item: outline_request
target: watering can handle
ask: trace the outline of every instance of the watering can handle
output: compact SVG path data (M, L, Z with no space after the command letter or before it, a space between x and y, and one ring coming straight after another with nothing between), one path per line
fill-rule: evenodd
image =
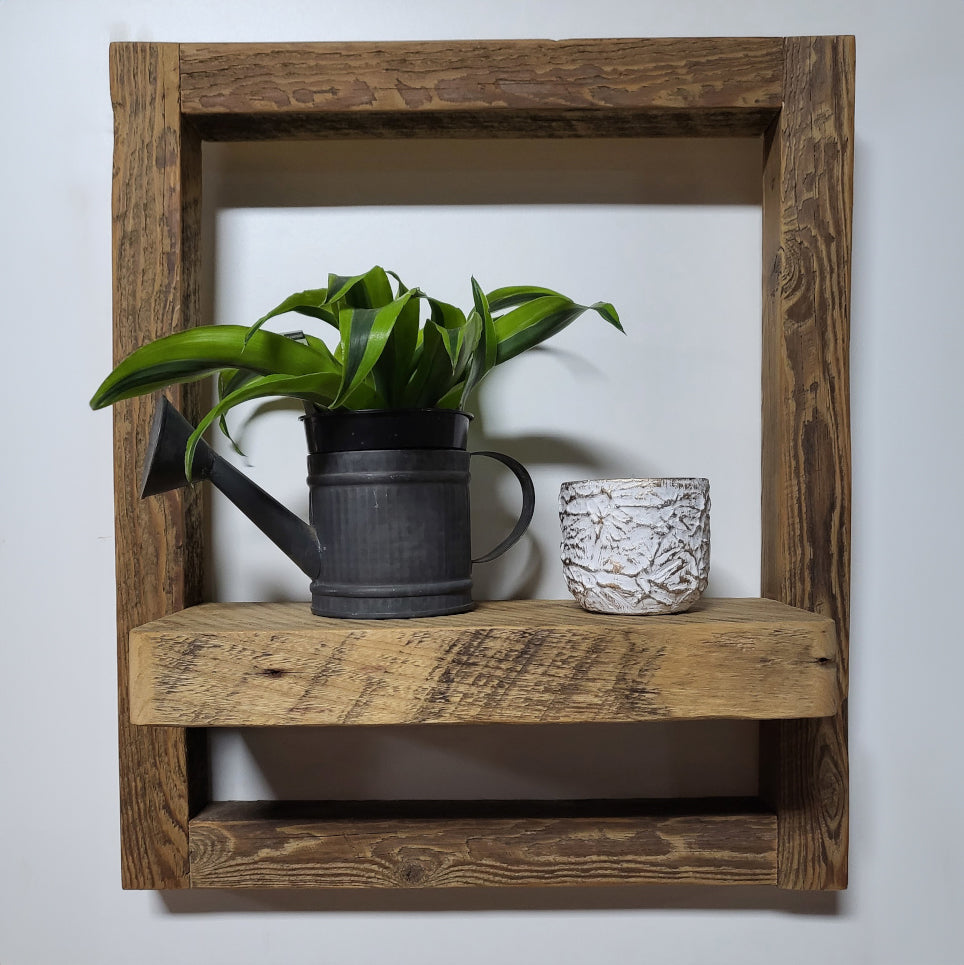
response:
M535 494L533 482L529 474L523 465L513 458L504 454L490 451L471 452L470 456L486 456L496 460L510 469L518 480L522 488L523 496L523 504L521 513L515 526L508 536L493 549L484 555L472 560L472 564L488 562L500 556L519 540L528 527L532 519L535 505Z

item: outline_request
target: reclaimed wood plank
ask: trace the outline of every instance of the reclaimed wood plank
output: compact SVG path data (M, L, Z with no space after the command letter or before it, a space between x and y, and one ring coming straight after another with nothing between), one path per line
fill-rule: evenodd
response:
M132 727L129 711L128 644L130 628L200 600L200 515L197 495L184 490L155 500L140 501L137 489L152 404L149 398L118 403L114 410L114 451L122 881L125 888L171 888L188 886L187 829L189 810L188 770L203 770L203 753L183 728ZM113 44L110 53L110 80L115 122L113 194L113 362L149 340L197 323L200 204L200 140L181 120L179 101L179 61L177 44ZM196 392L172 393L187 413L196 414Z
M534 722L547 723L668 719L801 717L829 715L836 710L835 636L832 620L766 600L704 600L688 613L663 617L632 617L589 614L570 601L513 601L482 603L471 613L425 619L373 621L328 619L312 616L306 604L209 604L169 616L132 631L131 695L134 721L212 726Z
M191 822L191 874L194 887L258 887L401 888L598 885L656 883L735 884L775 884L776 819L750 802L724 799L681 803L620 801L545 802L346 802L334 805L309 802L221 802L210 805Z
M444 122L427 120L427 115L468 115L469 124L448 120L445 135L474 136L531 136L540 133L572 135L574 126L590 127L600 137L628 133L626 118L634 135L698 133L742 134L759 133L781 105L782 43L774 38L693 39L541 40L315 44L182 44L182 101L184 111L204 126L206 137L276 136L281 129L291 136L329 130L336 115L371 115L341 125L347 132L440 134ZM228 123L206 122L219 117L233 119Z
M850 559L849 331L854 111L854 41L852 37L786 38L784 107L765 144L764 191L764 240L762 592L769 597L831 617L838 629L837 683L842 708L824 721L784 721L763 725L761 737L761 788L777 810L779 825L779 884L783 887L825 889L847 886L848 782L845 697L847 689Z

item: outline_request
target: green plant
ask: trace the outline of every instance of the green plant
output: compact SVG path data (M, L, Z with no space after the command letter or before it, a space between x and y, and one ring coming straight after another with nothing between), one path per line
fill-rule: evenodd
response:
M249 327L230 325L204 326L163 337L136 350L118 365L97 390L90 404L96 409L173 384L194 381L218 372L218 400L198 425L184 456L189 468L198 439L216 419L227 435L224 415L239 403L272 396L288 396L325 409L464 408L471 392L495 365L500 364L556 334L589 309L623 331L613 305L601 302L585 307L550 289L527 286L496 289L486 295L472 278L473 305L468 313L404 285L398 276L377 266L366 273L350 277L329 275L327 287L293 294ZM299 333L296 339L262 329L264 322L289 311L320 320L337 329L340 339L333 353L320 338ZM423 301L429 309L424 323L420 318Z

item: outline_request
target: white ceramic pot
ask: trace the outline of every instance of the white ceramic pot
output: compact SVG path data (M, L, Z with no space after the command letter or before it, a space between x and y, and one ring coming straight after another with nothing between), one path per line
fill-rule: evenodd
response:
M566 482L560 489L561 553L564 572L571 593L582 607L590 611L621 614L661 614L682 612L696 604L707 585L710 558L709 483L706 478L653 478L649 479L602 479Z

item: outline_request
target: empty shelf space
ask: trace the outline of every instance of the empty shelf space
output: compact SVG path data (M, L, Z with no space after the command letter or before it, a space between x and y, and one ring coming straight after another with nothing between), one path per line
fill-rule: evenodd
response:
M776 818L752 800L723 798L673 801L385 802L221 802L211 804L189 823L191 887L258 887L398 888L636 884L649 883L776 884Z

